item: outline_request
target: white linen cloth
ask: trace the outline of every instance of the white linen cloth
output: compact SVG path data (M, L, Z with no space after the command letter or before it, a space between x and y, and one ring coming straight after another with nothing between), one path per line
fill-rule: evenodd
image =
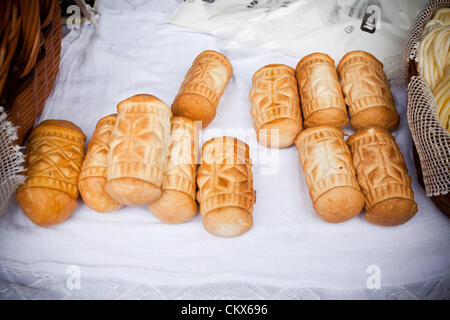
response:
M114 279L147 285L178 286L199 285L216 282L237 281L283 287L313 287L327 289L365 289L372 265L379 269L382 288L426 281L447 276L450 270L450 221L437 210L417 182L411 151L411 137L406 121L406 93L404 89L393 87L397 109L401 117L400 127L394 133L408 167L419 212L410 222L396 227L379 227L366 222L362 214L352 220L338 224L330 224L321 220L314 212L295 147L277 151L259 147L255 141L248 97L253 73L265 64L284 63L294 67L301 57L293 58L280 54L262 52L258 55L240 57L232 55L233 74L220 102L215 120L203 133L203 143L212 136L231 135L247 140L252 151L254 181L257 197L254 209L254 227L244 235L231 239L215 237L203 229L200 215L181 225L167 225L155 218L146 206L126 207L110 214L100 214L89 209L79 199L79 206L68 220L57 226L45 228L34 226L15 203L0 221L0 268L50 274L65 278L69 265L79 266L82 276L91 279ZM154 94L170 106L193 59L204 49L220 50L214 36L199 33L166 23L176 2L144 2L135 10L124 1L100 2L100 39L92 26L85 24L80 31L73 31L64 38L59 77L39 121L52 118L69 120L81 127L89 139L99 118L116 112L116 106L121 100L138 93ZM336 43L329 43L331 49Z

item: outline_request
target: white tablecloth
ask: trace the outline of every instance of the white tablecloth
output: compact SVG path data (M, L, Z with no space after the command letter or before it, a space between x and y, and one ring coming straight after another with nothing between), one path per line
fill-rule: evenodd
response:
M395 227L382 227L369 224L362 215L342 224L327 224L314 213L295 146L281 151L262 148L255 141L248 97L253 73L264 64L284 63L294 67L301 57L289 57L275 52L262 52L257 55L241 55L235 52L229 54L234 72L218 107L216 120L203 132L203 142L212 136L231 135L248 141L252 151L254 180L257 198L254 210L254 226L248 233L230 240L213 236L203 229L199 215L187 223L176 225L164 225L150 213L146 206L124 208L111 214L99 214L89 209L79 199L79 206L68 220L58 226L46 228L34 226L15 203L0 221L0 297L92 297L239 298L349 297L352 291L354 297L449 297L450 223L433 205L417 182L411 151L411 140L406 121L406 93L404 88L393 87L397 108L401 118L400 127L394 134L405 157L419 209L417 215L406 224ZM73 31L64 38L60 70L56 84L39 121L52 118L70 120L81 127L89 139L99 118L115 111L118 102L137 93L154 94L170 105L174 98L189 66L197 54L206 49L221 50L214 36L195 32L166 23L177 3L150 1L134 9L124 1L100 2L100 39L91 25L85 24L80 31ZM368 292L366 285L373 269L379 270L381 289ZM69 290L67 284L73 266L80 272L81 289ZM409 294L411 288L415 288L421 293ZM185 294L194 290L198 295ZM234 297L230 290L237 290Z

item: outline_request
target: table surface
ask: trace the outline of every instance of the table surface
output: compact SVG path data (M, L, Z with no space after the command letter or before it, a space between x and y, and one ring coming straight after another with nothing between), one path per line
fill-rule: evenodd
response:
M246 140L252 151L254 181L258 196L254 211L255 225L246 235L231 239L223 239L209 235L203 230L200 216L182 225L170 226L162 224L144 207L128 207L107 215L95 213L80 202L70 219L54 228L40 228L33 225L14 203L0 223L0 298L42 298L63 299L80 298L221 299L331 299L335 298L372 299L441 299L450 297L450 222L433 205L417 182L411 152L411 138L406 122L406 88L392 84L392 90L402 122L394 135L405 158L419 210L414 218L402 226L387 228L371 225L361 215L342 224L328 224L318 218L313 209L295 147L282 150L265 149L257 144L249 111L248 94L253 73L263 65L271 63L284 63L294 67L301 56L288 56L278 52L260 50L257 54L231 48L219 38L167 23L179 2L125 1L99 2L101 37L89 23L67 34L63 41L60 71L56 84L39 121L51 118L69 119L82 128L89 140L98 118L114 112L118 102L134 94L143 92L154 94L170 105L188 68L197 54L206 49L219 50L230 58L234 72L219 105L217 117L201 136L203 143L213 136L230 135ZM327 46L337 62L347 48L337 49L340 38ZM371 291L369 282L375 269L381 275L381 287ZM325 44L312 45L304 49L308 53L316 51ZM81 288L70 284L75 275L81 278Z

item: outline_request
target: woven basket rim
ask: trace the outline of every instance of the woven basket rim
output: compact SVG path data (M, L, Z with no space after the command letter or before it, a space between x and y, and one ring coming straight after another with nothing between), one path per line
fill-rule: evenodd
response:
M36 59L36 63L28 75L16 82L16 85L9 87L14 91L8 90L8 98L5 105L7 112L7 119L13 123L17 128L18 132L18 137L17 144L21 145L30 132L41 113L44 107L45 102L53 89L59 68L62 33L62 27L60 13L60 8L58 0L51 0L55 3L52 12L52 18L50 24L39 30L39 34L43 34L43 41Z

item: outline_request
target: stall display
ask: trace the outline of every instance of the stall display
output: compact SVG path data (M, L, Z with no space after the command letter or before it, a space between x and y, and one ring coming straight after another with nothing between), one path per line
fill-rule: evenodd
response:
M421 31L410 53L417 53L417 60L410 54L405 61L410 73L408 92L395 81L384 58L395 51L399 44L384 46L394 40L381 34L407 35L385 20L382 29L364 33L359 42L349 44L357 34L330 33L319 44L310 32L299 34L300 53L290 56L287 51L240 47L234 50L218 37L169 23L178 14L175 9L199 5L210 8L215 4L195 0L186 4L150 1L97 1L98 17L95 27L89 20L63 38L58 75L40 116L33 116L30 131L19 125L25 161L20 170L24 180L1 222L0 279L15 289L0 290L0 296L15 296L26 286L57 296L91 298L109 294L124 298L155 297L151 290L170 298L188 297L193 287L206 286L203 297L246 298L235 291L227 293L229 283L254 290L264 299L308 294L324 298L336 289L354 297L393 294L388 288L403 293L415 286L421 295L433 280L445 287L449 281L450 220L440 213L427 196L448 198L448 133L445 127L447 80L442 55L443 37L436 48L433 41L418 43L430 33ZM435 1L425 8L428 32L446 24L448 1ZM71 267L81 270L83 292L66 290L66 278ZM290 2L290 8L271 8L267 18L302 8L316 12L312 2ZM370 291L371 270L381 271L381 291ZM25 77L35 74L45 51L41 45L34 68ZM14 26L21 3L10 5ZM5 104L9 119L23 116ZM418 151L416 176L411 148L414 144ZM340 28L341 24L321 27L317 21L317 30ZM25 283L24 279L38 276L47 280ZM33 115L40 114L39 108L32 104ZM422 175L426 191L418 185ZM19 75L30 68L27 61ZM427 90L417 92L416 83ZM13 67L6 83L15 75ZM440 206L446 214L449 207Z

